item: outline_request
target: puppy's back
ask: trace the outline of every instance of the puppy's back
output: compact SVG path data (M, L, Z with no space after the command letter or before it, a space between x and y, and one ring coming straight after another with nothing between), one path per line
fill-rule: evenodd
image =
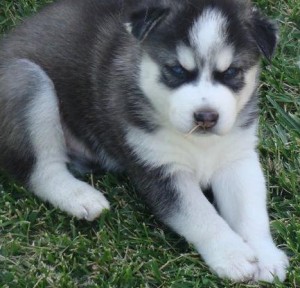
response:
M2 39L0 43L0 64L14 58L22 59L23 58L30 60L39 65L46 71L52 80L59 77L58 71L63 72L61 69L66 69L66 73L72 73L73 68L77 70L91 63L92 51L95 41L102 39L108 40L118 29L118 18L116 15L120 9L118 1L107 1L87 0L83 1L79 0L64 0L53 3L47 6L39 13L27 19L17 28ZM100 28L105 21L105 30ZM55 74L51 71L55 69Z

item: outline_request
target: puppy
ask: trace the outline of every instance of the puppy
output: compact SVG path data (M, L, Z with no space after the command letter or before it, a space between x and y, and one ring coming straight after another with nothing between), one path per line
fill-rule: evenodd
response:
M271 58L276 45L276 28L245 0L145 0L141 1L61 0L49 6L4 37L0 46L0 166L44 200L80 219L94 220L109 204L101 192L74 177L66 166L86 163L111 171L125 171L131 178L138 190L159 218L194 245L208 265L217 275L237 281L256 280L273 281L276 277L284 281L288 262L284 253L276 248L270 233L266 202L266 185L256 150L257 138L256 133L258 120L257 92L260 56ZM218 211L212 206L202 192L211 187Z

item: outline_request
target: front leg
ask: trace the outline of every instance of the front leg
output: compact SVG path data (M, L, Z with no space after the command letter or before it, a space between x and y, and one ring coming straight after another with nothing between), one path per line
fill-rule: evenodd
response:
M212 186L216 202L222 216L234 231L240 235L249 245L255 252L258 258L258 263L259 269L255 276L255 280L260 280L272 282L276 276L282 281L285 279L286 269L288 265L288 260L285 254L275 246L271 236L269 225L269 220L267 212L265 180L260 166L257 154L254 151L250 156L235 162L225 167L216 174L213 179Z
M192 173L184 172L180 172L168 174L164 168L159 168L146 171L142 168L136 168L130 176L134 179L140 193L142 194L157 216L179 234L185 237L187 241L193 244L211 269L221 277L227 278L237 281L242 281L251 280L257 272L256 256L252 249L245 243L241 237L231 230L229 226L219 215L200 190L199 185Z

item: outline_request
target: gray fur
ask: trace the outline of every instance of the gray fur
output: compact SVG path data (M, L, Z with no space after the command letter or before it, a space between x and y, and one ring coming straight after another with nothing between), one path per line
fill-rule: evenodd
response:
M40 89L40 82L39 75L33 71L31 65L25 60L13 60L8 63L1 63L0 76L0 132L0 167L19 179L20 180L26 182L35 160L29 135L26 134L28 117L27 112L32 102L37 95Z

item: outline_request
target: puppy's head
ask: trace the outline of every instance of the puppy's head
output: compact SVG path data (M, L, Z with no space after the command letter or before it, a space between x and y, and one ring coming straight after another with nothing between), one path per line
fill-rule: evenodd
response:
M146 1L147 7L138 10L132 14L128 29L141 45L143 52L140 68L140 87L151 102L160 116L161 121L183 133L188 133L192 130L200 134L207 133L222 135L230 132L237 122L240 114L254 96L257 84L258 66L260 55L271 58L276 45L276 29L274 25L262 16L257 10L253 9L247 0L191 0L187 1L171 0L163 1Z

